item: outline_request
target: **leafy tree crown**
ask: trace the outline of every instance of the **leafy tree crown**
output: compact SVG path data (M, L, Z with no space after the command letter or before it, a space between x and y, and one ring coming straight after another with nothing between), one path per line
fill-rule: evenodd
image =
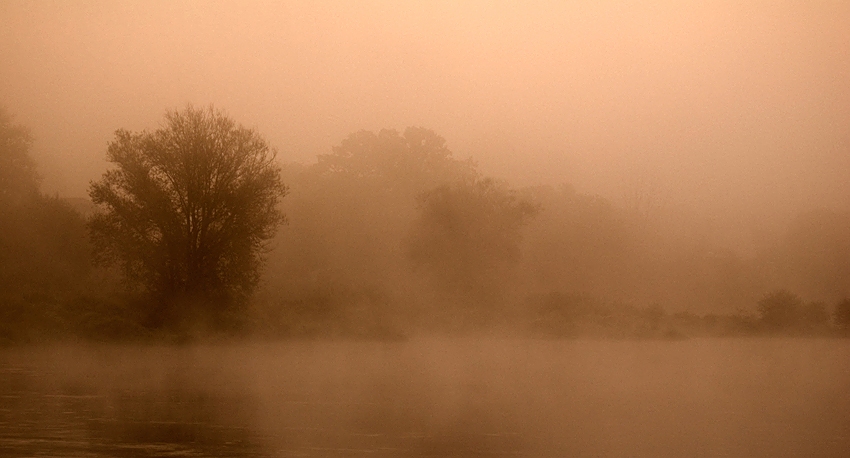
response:
M119 129L108 148L107 158L115 166L90 186L90 198L102 210L90 219L89 226L97 260L104 264L120 264L128 280L149 292L167 298L182 295L219 296L232 299L245 296L256 286L266 242L286 219L278 208L279 200L287 194L287 187L282 184L274 152L256 131L243 127L213 108L197 109L190 106L183 110L166 113L164 125L157 131L134 133Z

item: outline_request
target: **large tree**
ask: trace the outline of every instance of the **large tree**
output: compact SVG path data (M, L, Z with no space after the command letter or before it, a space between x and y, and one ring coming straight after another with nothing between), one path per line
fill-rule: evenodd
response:
M243 127L213 108L197 109L190 106L184 110L166 113L164 125L157 131L136 133L118 130L108 148L108 160L116 166L105 173L100 181L91 183L90 197L102 209L90 219L89 226L97 260L107 264L119 264L127 279L150 295L155 305L150 311L151 326L166 326L192 313L203 312L220 319L220 312L244 301L256 286L266 242L285 219L277 205L288 191L281 181L275 153L256 131Z

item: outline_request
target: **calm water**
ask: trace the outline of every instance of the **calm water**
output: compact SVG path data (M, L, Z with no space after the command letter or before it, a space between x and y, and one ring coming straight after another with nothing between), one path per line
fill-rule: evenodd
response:
M693 340L674 342L528 341L524 340L418 340L404 343L294 343L193 347L74 347L0 350L0 456L125 457L165 456L384 457L573 457L682 457L705 456L762 457L850 457L850 340Z

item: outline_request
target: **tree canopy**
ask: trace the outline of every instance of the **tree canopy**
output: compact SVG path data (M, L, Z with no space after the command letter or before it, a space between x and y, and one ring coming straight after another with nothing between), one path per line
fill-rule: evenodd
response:
M197 109L190 106L183 110L166 113L164 126L153 132L133 133L120 129L108 147L107 158L116 166L90 185L90 198L101 210L90 219L89 228L97 260L107 265L119 264L128 280L155 298L158 305L150 314L155 326L188 312L189 304L203 303L204 312L215 312L239 302L252 292L257 282L265 245L285 218L277 205L287 192L275 160L275 153L256 131L245 128L215 109Z
M346 177L359 180L370 179L379 181L383 187L396 192L406 190L416 194L439 184L475 178L477 174L474 163L470 160L461 161L453 158L444 138L431 130L419 127L407 127L402 134L392 129L384 129L378 132L362 131L352 133L333 149L331 154L320 155L314 168L320 174L326 176Z

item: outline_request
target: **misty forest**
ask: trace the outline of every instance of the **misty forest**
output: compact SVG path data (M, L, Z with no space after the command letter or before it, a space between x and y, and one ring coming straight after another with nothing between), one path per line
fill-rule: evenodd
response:
M570 185L513 187L505 180L482 175L473 159L457 160L443 137L423 127L354 132L311 164L278 163L275 153L258 132L244 128L215 108L189 108L168 112L163 127L151 132L117 131L106 152L113 167L90 185L90 200L46 195L39 190L38 171L30 153L31 133L3 113L3 340L8 343L77 338L104 340L188 339L215 336L403 338L419 334L484 334L562 337L661 338L746 335L839 336L850 329L850 212L815 210L795 217L776 246L748 257L707 244L687 233L678 233L647 205L622 208L599 196L583 194Z
M850 100L850 8L836 3L705 3L539 2L532 6L369 2L357 6L331 3L32 3L10 1L0 8L0 244L0 456L843 456L850 448Z

